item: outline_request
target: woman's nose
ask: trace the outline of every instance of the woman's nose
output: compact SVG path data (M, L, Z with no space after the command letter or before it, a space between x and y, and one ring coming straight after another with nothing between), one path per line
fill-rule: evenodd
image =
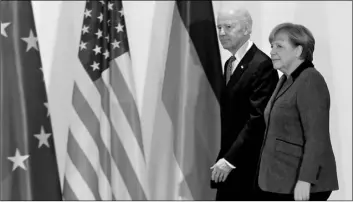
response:
M272 55L270 56L275 55L275 51L274 48L271 48L270 55Z
M224 29L222 28L220 28L219 31L219 35L225 35Z

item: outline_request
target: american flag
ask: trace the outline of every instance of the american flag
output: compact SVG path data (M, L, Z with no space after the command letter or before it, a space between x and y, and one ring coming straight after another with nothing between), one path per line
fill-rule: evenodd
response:
M30 1L0 1L0 20L1 24L0 47L0 165L0 200L62 200L61 193L58 170L55 151L54 139L52 131L49 108L41 62L38 40L33 15L32 6Z
M145 172L146 168L144 147L138 110L136 104L135 90L126 29L123 6L121 1L108 1L87 1L84 12L82 29L76 31L81 31L81 37L78 46L78 58L81 65L72 67L74 79L72 102L72 113L70 122L64 184L64 200L146 200L146 177Z

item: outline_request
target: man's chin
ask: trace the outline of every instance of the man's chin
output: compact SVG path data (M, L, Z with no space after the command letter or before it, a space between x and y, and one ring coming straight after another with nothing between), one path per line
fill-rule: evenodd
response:
M224 45L222 44L223 49L224 49L228 50L232 47L226 44Z

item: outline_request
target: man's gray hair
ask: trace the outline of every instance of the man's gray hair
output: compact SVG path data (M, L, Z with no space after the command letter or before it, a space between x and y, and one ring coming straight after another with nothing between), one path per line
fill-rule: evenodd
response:
M240 19L248 32L248 34L251 34L252 32L252 25L253 23L252 18L249 12L246 8L242 7L234 6L223 6L218 13L226 13L231 14Z

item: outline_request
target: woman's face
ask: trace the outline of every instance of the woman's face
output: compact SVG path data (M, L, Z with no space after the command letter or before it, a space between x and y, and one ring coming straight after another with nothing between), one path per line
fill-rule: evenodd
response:
M298 59L297 54L297 49L290 42L287 34L283 32L280 32L275 35L274 39L271 44L271 57L274 68L281 71L281 72L285 72L290 68L292 63L296 60Z

